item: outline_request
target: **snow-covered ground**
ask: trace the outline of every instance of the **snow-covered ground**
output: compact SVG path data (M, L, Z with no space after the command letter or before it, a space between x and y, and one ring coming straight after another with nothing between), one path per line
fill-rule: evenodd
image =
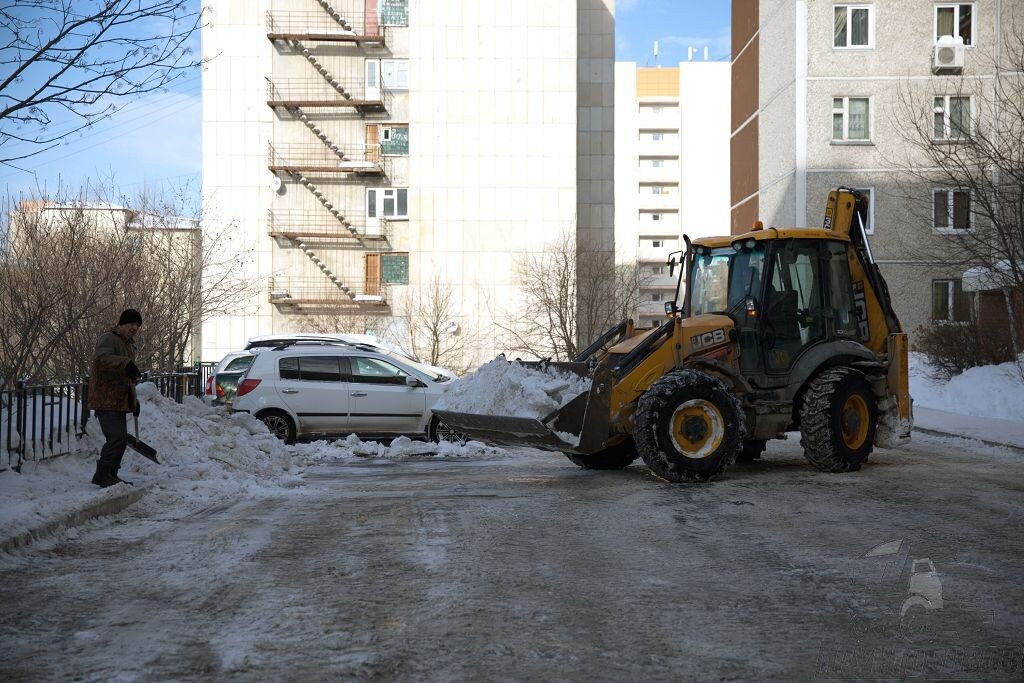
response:
M1020 365L1011 362L999 365L971 368L945 382L933 379L931 370L923 354L911 353L910 358L910 389L916 407L929 408L964 415L1024 422L1024 379L1021 372L1024 367L1024 356Z
M286 445L270 434L262 422L244 413L231 414L221 408L211 408L198 399L187 397L182 405L162 396L153 383L138 386L141 407L139 439L156 448L161 464L154 464L129 448L125 454L119 477L148 488L146 499L149 504L173 506L179 511L206 507L219 498L250 495L302 485L302 472L310 465L325 460L419 456L453 458L493 453L498 450L473 441L463 446L418 442L402 437L388 445L362 441L353 435L344 440ZM39 462L24 462L21 473L9 470L0 472L0 542L116 493L114 489L102 490L90 483L98 453L104 441L98 422L91 418L77 453ZM129 415L129 432L133 429Z
M128 449L119 475L147 489L147 505L175 507L178 511L208 507L214 500L301 487L305 468L325 461L342 459L427 457L456 458L498 454L503 451L473 441L463 446L418 442L402 437L388 444L361 441L353 435L341 440L285 445L270 434L261 422L245 414L231 414L190 397L182 405L161 396L154 384L140 385L140 438L157 449L162 465L155 464ZM90 419L78 453L40 462L25 462L21 472L0 471L0 541L117 494L116 489L101 490L89 483L103 438L96 420ZM552 370L542 373L497 359L454 385L442 400L447 409L466 412L539 417L563 405L590 386L584 378ZM955 430L950 414L1000 419L1024 428L1024 383L1014 363L971 369L946 383L933 380L922 356L911 354L911 391L920 414L931 408ZM977 436L964 429L964 436Z

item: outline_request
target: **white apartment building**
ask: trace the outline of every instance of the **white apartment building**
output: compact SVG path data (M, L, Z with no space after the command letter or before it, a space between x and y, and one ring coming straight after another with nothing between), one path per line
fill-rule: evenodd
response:
M879 0L852 3L799 0L744 0L733 5L732 231L743 232L759 217L766 226L820 226L828 191L842 184L868 193L872 208L868 228L875 257L889 283L893 302L904 328L909 332L933 322L964 320L971 309L961 282L966 265L950 235L970 228L969 195L958 188L914 184L908 169L926 168L926 158L903 135L910 125L905 104L916 100L927 131L934 123L931 145L960 143L981 126L990 127L994 111L981 103L991 103L996 80L995 62L1003 42L1024 28L1024 3L1019 0L977 0L969 3L926 0ZM946 248L947 258L924 258L922 254L939 254Z
M203 36L203 191L206 226L229 226L240 241L256 250L251 275L267 285L246 310L205 323L202 342L204 360L216 359L254 335L298 330L310 318L336 319L340 331L403 334L405 304L437 283L451 290L455 307L448 328L453 335L476 329L481 362L505 347L493 330L494 321L511 321L523 311L515 274L516 259L541 250L565 233L584 243L613 249L613 0L525 0L515 3L484 0L208 0Z
M666 264L669 254L682 248L684 233L691 238L729 233L729 154L730 64L721 62L684 62L673 68L639 68L632 62L615 63L616 90L615 113L615 205L616 261L640 264L642 284L636 322L643 327L664 321L664 303L674 298L679 270L672 277Z

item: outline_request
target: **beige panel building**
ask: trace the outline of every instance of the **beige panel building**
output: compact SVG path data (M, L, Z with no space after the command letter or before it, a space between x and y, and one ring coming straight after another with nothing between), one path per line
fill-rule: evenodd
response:
M931 144L949 144L963 131L991 124L993 112L980 104L992 101L998 45L1014 28L1024 26L1024 3L1012 0L982 0L958 3L927 0L880 0L852 3L823 3L804 0L736 0L733 4L733 59L731 223L734 232L746 231L758 217L768 226L816 226L821 223L827 191L840 185L857 188L871 195L870 244L886 278L904 328L911 331L934 320L953 320L968 308L959 281L966 265L956 262L955 242L947 237L954 230L969 229L964 202L970 200L952 188L915 185L906 169L923 168L924 158L906 139L908 103L916 103L927 126L935 125Z
M634 62L616 62L615 191L616 258L619 263L640 263L642 284L636 321L643 327L664 321L664 303L675 296L678 271L672 277L666 264L669 254L682 248L682 235L697 237L729 233L729 136L730 66L727 62L683 62L672 68L638 68Z
M505 348L492 322L508 323L523 310L514 266L518 257L542 250L562 233L613 249L613 79L614 25L612 0L527 0L518 4L470 0L440 3L423 0L264 0L243 3L212 0L203 34L203 55L210 60L203 73L203 193L210 225L233 224L240 238L258 251L252 275L267 285L248 311L208 322L203 331L203 358L213 360L256 334L301 330L313 319L342 331L370 332L404 341L409 301L420 299L439 283L455 295L448 334L477 333L479 361Z

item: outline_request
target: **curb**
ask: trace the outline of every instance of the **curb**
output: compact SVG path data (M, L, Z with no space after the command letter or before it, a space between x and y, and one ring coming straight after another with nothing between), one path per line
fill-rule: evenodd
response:
M80 510L68 513L55 520L44 523L37 527L0 541L0 553L8 553L18 548L26 546L37 540L63 529L78 526L97 518L117 514L136 502L145 494L145 488L136 488L128 487L128 491L94 503Z
M947 432L935 429L914 426L913 431L934 436L965 439L966 440L977 441L991 447L998 447L1008 449L1024 456L1024 447L962 434Z

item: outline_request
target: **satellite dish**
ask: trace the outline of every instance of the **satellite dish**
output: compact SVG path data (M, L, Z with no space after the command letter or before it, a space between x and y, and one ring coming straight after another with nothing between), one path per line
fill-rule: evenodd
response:
M268 184L268 185L273 192L279 192L282 186L282 182L280 177L275 174L273 174Z
M452 320L447 323L446 330L449 334L455 334L459 329L459 325L457 321Z

